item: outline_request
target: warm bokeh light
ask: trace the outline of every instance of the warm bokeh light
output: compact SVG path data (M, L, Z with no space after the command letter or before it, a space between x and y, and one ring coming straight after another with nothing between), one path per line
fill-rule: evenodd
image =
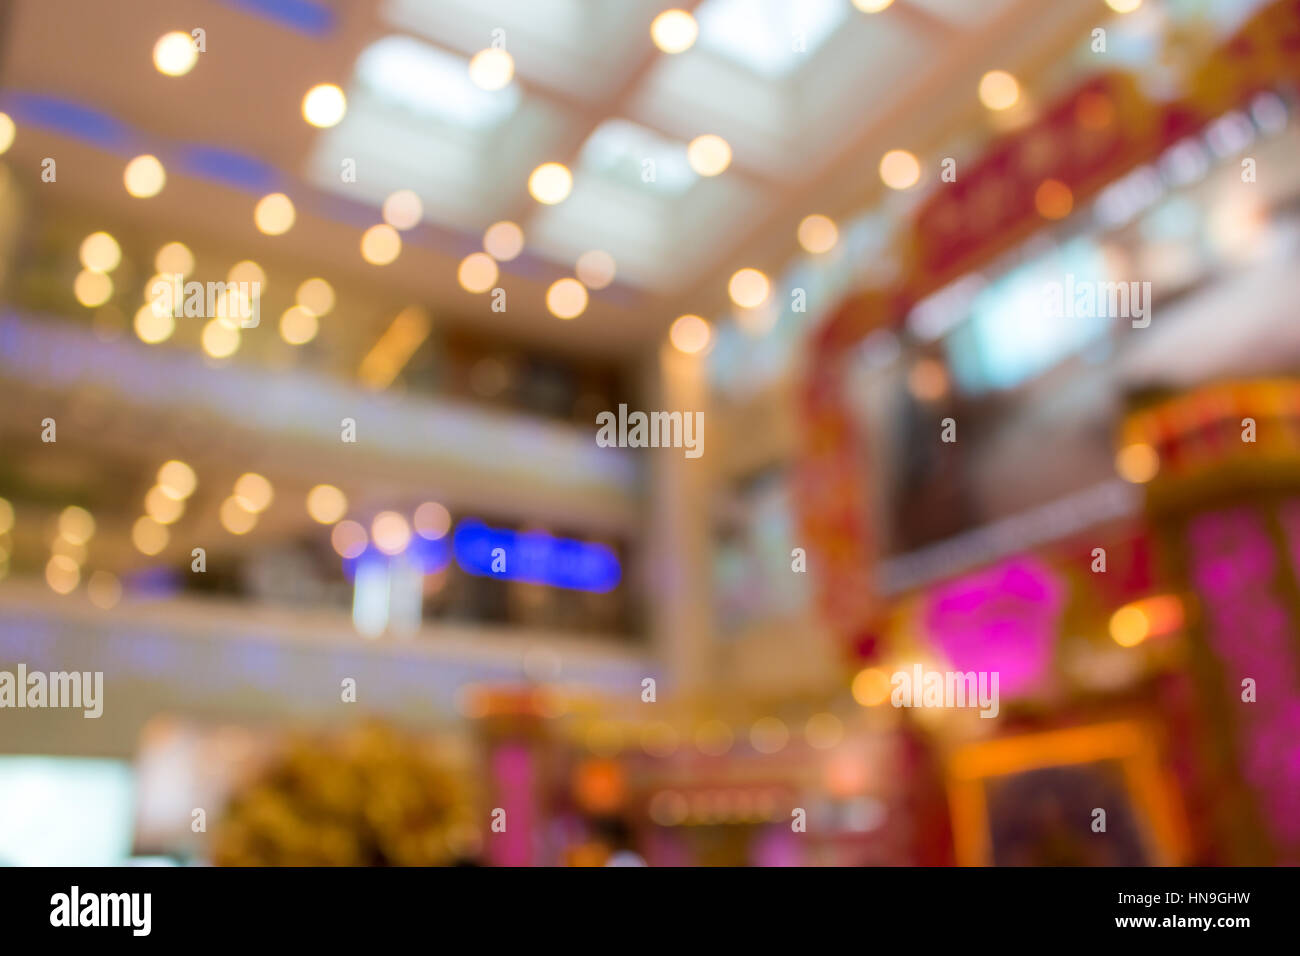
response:
M438 540L447 534L451 526L451 516L448 510L441 504L430 501L422 504L417 508L413 516L413 522L415 530L421 537L431 540Z
M752 268L743 268L734 273L729 281L728 292L731 299L736 305L745 308L753 308L759 306L767 299L770 289L769 280L763 272Z
M283 193L272 193L261 198L255 206L254 217L256 228L261 232L268 235L280 235L288 231L295 223L296 213L292 201Z
M612 284L616 274L616 263L612 255L602 250L591 250L580 255L575 266L575 275L589 289L603 289Z
M137 519L132 527L132 540L135 547L142 553L149 556L156 555L165 549L170 539L170 534L166 526L145 515Z
M707 348L711 340L712 335L709 323L699 315L688 314L677 317L670 328L669 336L672 346L684 354L696 354Z
M11 146L14 140L16 133L16 127L11 117L6 113L0 112L0 154L5 153Z
M1011 108L1019 100L1020 90L1018 82L1012 74L1002 70L992 70L984 74L979 82L978 95L981 103L987 108L996 112Z
M813 214L805 217L800 223L797 230L797 238L800 245L804 250L812 254L821 254L832 250L838 241L838 230L834 221L824 215Z
M844 729L842 721L832 713L822 712L811 715L805 724L804 733L807 743L815 749L831 749L840 743L844 735Z
M95 272L108 273L112 271L121 263L121 249L114 237L107 233L100 231L88 235L83 241L79 249L80 260L85 269Z
M337 85L325 83L314 86L304 96L301 108L304 119L310 124L319 128L328 128L336 125L343 119L347 107L346 98L342 90Z
M166 177L164 167L156 156L145 154L134 158L126 166L124 172L124 183L129 195L138 198L149 198L158 194L164 188Z
M67 594L75 590L80 580L80 566L69 557L62 555L54 555L46 562L45 577L50 588L59 594Z
M269 480L257 473L249 472L240 476L234 484L234 496L245 509L253 513L261 513L267 509L273 500L273 488Z
M469 73L471 81L480 88L487 91L495 91L506 87L514 76L514 60L505 49L489 48L480 51L474 55L469 64Z
M199 51L192 36L183 32L175 31L163 35L156 43L153 50L153 62L158 71L169 76L181 76L190 72L197 63Z
M247 283L254 288L250 290L252 297L259 297L266 285L266 274L260 265L251 260L242 260L231 267L227 275L227 283Z
M333 288L326 280L317 277L306 280L298 287L295 298L296 305L318 317L323 317L332 311L336 300Z
M511 261L521 254L524 244L524 235L522 230L516 223L509 221L503 221L492 224L485 232L482 244L486 253L499 262Z
M231 495L224 500L219 511L219 519L222 526L227 532L236 535L244 535L253 530L257 523L257 515L247 509L238 497Z
M172 275L179 274L183 276L191 275L195 267L195 260L191 250L182 242L169 242L160 248L155 256L154 265L157 272L164 275Z
M689 163L694 171L702 176L709 177L719 175L727 169L732 159L731 146L722 138L713 134L706 134L697 137L689 143L687 153Z
M386 198L382 207L382 216L385 222L398 230L409 230L418 225L423 217L423 204L418 194L408 188L393 193Z
M197 487L197 478L193 469L183 461L173 459L166 462L159 468L156 477L157 485L170 497L183 500L189 497Z
M697 40L699 29L696 20L690 13L679 9L670 9L659 14L651 23L651 37L656 47L661 51L668 54L676 54L688 50Z
M1114 11L1121 14L1135 11L1141 6L1142 0L1105 0L1107 6Z
M1131 604L1117 610L1112 616L1109 623L1109 631L1113 640L1122 647L1133 647L1147 639L1151 632L1150 623L1141 609Z
M775 717L769 716L759 719L751 726L750 737L751 746L760 753L769 754L777 753L785 747L789 739L789 731L784 722Z
M549 205L558 204L569 196L574 181L570 172L562 163L548 162L537 167L531 174L528 181L529 192L536 201Z
M949 386L949 378L945 365L939 360L929 357L918 359L909 371L907 382L908 388L912 395L921 401L935 401L941 398L947 393Z
M94 535L96 525L93 517L90 512L80 506L68 506L60 514L58 521L58 528L60 536L75 544L83 545Z
M241 334L238 328L219 318L213 318L204 326L201 336L201 344L204 351L212 358L226 358L234 354L238 349L241 343Z
M1038 186L1035 195L1035 206L1040 215L1047 219L1058 220L1066 218L1073 209L1073 193L1067 185L1055 179L1046 179Z
M122 595L122 586L116 575L103 570L96 570L89 578L87 582L87 595L92 604L103 610L110 610L118 604Z
M306 498L306 507L311 519L321 524L334 524L343 518L346 513L348 505L345 494L338 487L328 484L318 484L309 491Z
M889 7L893 2L893 0L852 0L853 5L859 10L866 13L875 13L880 12Z
M361 255L368 263L381 266L391 264L400 254L402 247L400 235L396 229L386 223L373 225L364 232L361 241Z
M358 522L351 520L344 520L336 523L331 533L331 545L340 556L346 559L356 558L364 552L368 543L368 536L364 527Z
M908 189L917 183L920 177L920 165L916 156L907 150L895 149L888 152L881 158L878 169L882 182L889 188L896 190Z
M151 303L140 307L135 314L133 325L135 332L142 342L149 344L157 344L170 338L175 329L175 321L170 311L156 310Z
M407 547L411 538L411 529L405 518L395 511L382 511L372 520L371 533L376 548L383 553L392 556L402 553Z
M299 306L292 306L282 314L279 325L279 331L282 338L286 343L293 345L303 345L313 340L319 331L319 321L313 313Z
M465 257L459 265L457 273L458 282L465 291L477 294L487 292L496 285L499 275L497 262L487 253L475 252Z
M585 310L588 303L588 294L586 288L576 279L567 277L558 280L549 287L546 296L547 309L556 317L567 320L575 318Z
M68 557L80 566L85 562L87 555L87 547L83 544L75 543L59 535L51 544L51 553Z
M171 524L179 520L185 510L184 500L173 497L167 494L165 490L159 486L155 485L147 492L144 502L144 508L147 515L161 524Z
M1117 473L1126 481L1136 484L1143 484L1151 481L1159 471L1160 462L1158 453L1151 445L1144 443L1133 443L1120 449L1116 456L1115 463Z
M74 295L79 303L88 308L98 307L106 302L113 296L113 283L110 277L104 273L87 270L81 270L74 281Z
M889 676L883 669L873 667L861 670L854 678L851 687L852 696L857 703L865 707L880 706L890 697L891 689Z

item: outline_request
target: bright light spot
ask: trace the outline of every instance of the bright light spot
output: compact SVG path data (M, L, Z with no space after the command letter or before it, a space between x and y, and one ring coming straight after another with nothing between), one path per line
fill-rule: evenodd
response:
M279 325L280 335L285 342L292 345L303 345L315 338L319 329L319 322L315 315L310 311L298 306L292 306L282 314Z
M121 260L121 249L117 242L110 234L101 231L90 234L82 242L79 252L81 264L88 270L101 273L108 273L117 267Z
M11 503L6 499L0 497L0 535L6 534L13 528L14 520L14 513Z
M225 358L234 354L239 348L241 341L241 335L239 329L229 324L218 317L211 320L204 326L201 336L201 344L204 351L213 358Z
M423 217L423 205L419 196L413 190L405 189L394 192L388 196L382 207L382 216L385 222L399 230L407 230L413 228L420 223Z
M524 235L522 230L515 222L502 221L493 224L486 230L483 240L483 247L490 256L499 262L506 262L515 259L522 251L524 244Z
M80 568L76 562L64 555L53 555L46 564L45 574L46 580L51 589L60 594L68 594L76 588L80 580Z
M165 525L174 523L183 515L185 508L184 501L170 496L161 486L154 485L145 496L144 506L146 514L161 524Z
M891 189L900 190L909 188L918 182L920 175L920 164L915 155L905 150L897 149L888 152L882 156L879 165L879 173L883 183Z
M852 0L853 5L859 10L866 13L875 13L880 12L887 8L892 4L893 0Z
M191 35L179 31L166 33L157 41L153 50L153 60L156 68L162 73L169 76L181 76L187 74L197 63L199 52Z
M368 541L367 533L362 525L352 520L344 520L335 525L331 533L331 545L340 556L346 559L356 558L365 551Z
M704 134L691 141L687 148L688 160L693 170L700 175L708 177L719 175L728 168L733 154L728 143L720 137L712 134Z
M14 141L16 130L15 124L7 113L0 112L0 155L8 150Z
M1040 184L1035 193L1035 205L1038 212L1045 218L1053 220L1065 219L1073 209L1073 193L1067 185L1055 179L1047 179Z
M674 54L683 52L691 47L695 42L699 32L697 22L690 13L677 9L671 9L659 14L651 23L651 35L654 43L663 53Z
M380 266L390 264L399 256L402 246L400 235L390 224L377 224L366 230L361 239L361 250L363 258L369 263Z
M311 88L304 97L302 103L302 114L308 123L319 128L327 128L337 125L346 113L346 99L342 90L334 84L320 84Z
M562 319L573 319L584 311L588 303L588 294L586 288L576 279L567 277L558 280L549 287L546 296L547 309L555 316Z
M376 548L384 554L395 555L402 553L409 544L411 537L411 530L405 518L399 513L392 511L382 511L372 521L371 532Z
M321 524L335 524L347 513L347 498L340 489L330 484L319 484L309 490L306 501L307 510L312 519Z
M161 247L156 254L154 262L157 272L166 275L180 274L187 277L194 270L195 264L194 256L187 246L180 242L170 242Z
M100 306L109 300L113 293L113 284L111 278L103 273L86 270L81 270L74 281L74 295L79 303L88 308Z
M499 276L499 272L496 261L488 254L479 252L468 255L459 265L457 276L459 284L467 291L476 294L485 292L494 287Z
M265 511L273 499L273 489L271 483L262 475L252 472L241 475L234 485L234 496L245 509L255 514Z
M183 461L177 460L169 460L160 467L156 477L157 485L170 497L182 500L188 498L193 492L197 486L197 478L193 469Z
M890 696L890 680L888 675L882 670L878 668L866 668L859 672L855 677L852 683L852 695L857 703L866 707L877 706L885 702Z
M1019 85L1014 76L1004 70L993 70L984 74L979 83L978 93L981 103L990 110L999 111L1008 109L1016 104L1020 95Z
M1159 471L1159 455L1151 445L1144 443L1136 443L1123 447L1117 454L1115 463L1118 474L1126 481L1136 484L1143 484L1151 481Z
M451 528L451 516L448 510L442 505L436 502L425 502L416 509L413 518L415 530L420 536L430 540L436 540L445 536Z
M145 555L153 556L161 552L168 544L170 537L167 527L146 515L137 519L132 528L132 541L136 548Z
M162 163L154 156L146 154L134 158L126 166L124 172L124 183L129 195L138 198L148 198L160 193L165 183L165 173Z
M1147 639L1151 632L1150 622L1144 612L1136 606L1128 605L1117 610L1112 616L1109 623L1109 631L1113 640L1122 647L1133 647Z
M550 205L558 204L567 198L572 188L573 180L570 172L563 164L552 162L539 165L531 174L528 181L528 189L533 198L539 202Z
M743 308L753 308L763 303L769 294L770 284L765 274L754 268L745 268L735 272L729 281L728 289L730 297L735 304Z
M691 314L679 316L672 324L669 335L672 345L679 351L685 354L696 354L707 348L711 339L711 329L708 322L699 316Z
M157 309L151 304L146 304L137 311L134 318L134 329L139 339L147 344L157 344L168 339L173 334L175 327L175 321L171 312Z
M91 575L87 583L87 595L92 604L101 609L106 610L112 609L119 603L122 593L122 588L119 580L114 574L99 569Z
M58 527L60 536L75 544L84 545L95 533L95 522L93 516L85 509L78 506L69 506L61 512L58 522Z
M823 215L814 214L805 217L800 223L797 230L797 236L799 243L804 250L813 254L822 254L832 249L838 241L838 229L831 219Z
M933 358L922 358L917 361L910 370L907 383L909 391L919 400L929 402L936 401L947 393L949 386L949 379L947 371L943 363Z
M280 235L286 232L293 226L296 216L294 207L288 196L282 193L272 193L259 200L254 209L254 219L257 229L266 235Z
M225 530L234 535L243 535L253 530L257 522L257 516L248 510L237 497L232 495L224 500L219 511L220 522Z
M328 314L333 308L335 304L335 295L334 291L328 282L321 278L312 278L303 282L298 288L296 295L296 302L299 307L318 317L322 317Z
M604 289L613 282L616 272L616 264L613 256L602 250L592 250L582 254L578 259L575 268L576 277L586 286L591 289Z
M514 74L514 62L510 54L502 49L489 48L482 50L473 56L469 64L469 73L471 81L480 88L487 91L500 90L509 84Z
M251 296L255 298L259 297L266 283L266 276L264 270L255 262L251 260L243 260L232 266L227 276L227 283L246 283L252 287L250 290Z
M1135 11L1141 6L1142 0L1105 0L1106 4L1114 11L1121 14Z

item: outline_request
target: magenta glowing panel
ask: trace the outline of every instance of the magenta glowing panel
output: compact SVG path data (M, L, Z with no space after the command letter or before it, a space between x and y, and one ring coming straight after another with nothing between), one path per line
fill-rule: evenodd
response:
M941 651L955 670L998 672L1001 692L1012 695L1024 692L1044 678L1050 663L1066 591L1055 572L1031 557L1020 557L941 585L929 594L924 611L924 626L934 646Z

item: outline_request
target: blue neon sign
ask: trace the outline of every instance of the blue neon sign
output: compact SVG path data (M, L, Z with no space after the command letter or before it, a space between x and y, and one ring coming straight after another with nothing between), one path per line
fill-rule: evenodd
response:
M523 532L492 528L474 518L459 522L454 534L453 551L458 565L468 573L480 576L522 581L587 592L605 593L617 586L621 578L621 564L613 550L604 545L557 537L539 531ZM494 553L504 559L504 571L493 571Z

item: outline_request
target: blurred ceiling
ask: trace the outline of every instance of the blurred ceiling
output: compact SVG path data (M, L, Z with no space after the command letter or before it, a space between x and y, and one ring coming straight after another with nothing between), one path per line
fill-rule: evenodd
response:
M846 0L706 0L690 3L701 32L692 49L670 57L654 48L648 27L664 0L385 0L373 4L324 0L135 0L129 7L86 0L15 0L7 22L0 81L20 131L9 158L20 175L29 169L38 199L122 227L219 242L265 264L273 283L279 262L366 290L396 308L413 301L432 307L439 321L576 352L628 355L654 341L681 311L715 316L726 308L726 276L744 264L775 272L796 253L795 224L810 211L848 216L880 192L876 161L888 148L922 146L960 127L984 124L974 91L981 72L996 67L1032 73L1078 36L1079 25L1104 14L1100 0L1045 4L1035 0L898 0L880 14L864 14ZM525 254L501 267L509 308L493 313L489 296L468 294L457 284L457 264L480 247L485 227L505 218L522 224ZM559 321L546 310L545 289L593 248L613 255L618 278L574 321ZM397 189L414 189L424 201L424 223L403 235L403 253L388 267L368 266L358 251L362 231L380 220L380 204ZM155 71L151 49L164 32L198 28L206 33L206 49L190 74L172 78ZM303 93L320 82L338 83L348 94L349 110L340 125L320 131L301 119ZM496 42L513 55L516 78L501 91L485 92L469 82L468 58ZM131 199L122 188L122 163L142 151L162 158L169 184L152 200ZM251 212L258 197L278 189L291 195L299 213L294 229L276 238L256 232ZM547 161L564 162L575 174L571 196L547 207L528 196L530 170ZM729 170L702 178L686 162L686 142L706 132L724 137L734 153ZM58 158L58 184L39 184L40 161ZM388 318L348 339L375 339ZM340 177L343 161L355 160L356 182Z

